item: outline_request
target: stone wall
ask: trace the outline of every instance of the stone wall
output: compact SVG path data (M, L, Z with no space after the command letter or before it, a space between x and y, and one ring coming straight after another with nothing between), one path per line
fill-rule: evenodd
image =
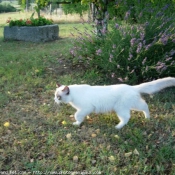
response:
M7 26L4 27L4 40L18 40L22 41L39 42L43 42L52 41L58 39L59 28L58 25L47 25L43 26L24 26L20 27L16 26L11 27Z

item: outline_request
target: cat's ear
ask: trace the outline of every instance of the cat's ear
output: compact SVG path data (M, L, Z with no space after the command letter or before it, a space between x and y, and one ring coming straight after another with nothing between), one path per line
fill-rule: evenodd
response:
M58 88L62 86L61 84L57 83L56 86Z
M66 85L62 91L67 95L68 95L70 91L69 92L69 87L67 86Z

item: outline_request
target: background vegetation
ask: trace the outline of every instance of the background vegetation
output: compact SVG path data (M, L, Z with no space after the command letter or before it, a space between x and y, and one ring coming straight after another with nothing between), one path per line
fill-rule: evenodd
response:
M9 4L0 4L0 13L9 12L15 12L16 10L17 9Z
M35 171L40 171L37 174L48 171L59 171L100 172L107 175L124 174L132 175L143 174L159 174L163 175L167 174L171 175L175 174L175 96L175 92L174 88L170 88L151 97L147 96L144 97L149 105L151 116L149 121L145 120L142 113L131 111L132 118L126 127L119 131L115 130L114 126L118 123L118 119L114 113L102 114L91 114L80 128L72 126L74 110L68 105L57 106L53 101L56 82L68 85L87 83L93 85L101 84L99 85L113 84L127 74L133 83L139 81L133 72L131 75L132 69L127 70L124 63L141 65L145 58L144 50L140 51L138 55L142 60L133 63L128 60L130 48L133 48L132 59L136 60L139 43L144 41L142 39L135 43L135 47L131 47L131 40L134 36L137 40L143 37L142 32L148 30L148 37L145 32L146 45L154 41L153 37L165 32L169 33L170 26L168 22L161 28L158 22L156 32L150 31L156 28L156 24L152 24L145 29L143 24L133 22L129 18L124 21L112 21L109 27L110 33L105 36L108 42L104 42L105 38L100 39L91 35L93 28L87 23L82 23L73 16L77 23L70 22L62 23L57 19L60 30L60 39L54 42L42 43L39 44L16 41L11 41L7 42L3 41L3 28L6 23L4 19L12 16L17 19L26 14L16 14L0 15L0 113L0 171L26 171L33 175ZM174 43L170 37L165 45L157 40L158 44L153 46L155 49L159 49L160 54L150 50L149 56L161 56L162 53L170 54L172 47ZM109 71L114 69L125 69L123 73L117 75L118 70L115 72ZM122 62L118 63L117 54L123 55ZM149 65L148 57L143 65ZM168 63L175 59L172 54L171 58ZM122 47L127 50L121 52ZM77 38L80 45L76 42ZM116 53L111 51L115 49ZM92 60L93 53L95 55ZM117 63L116 67L113 63Z
M102 37L96 37L92 30L87 30L83 33L80 32L78 37L74 44L74 46L71 50L72 59L75 64L84 64L88 71L92 68L93 71L99 72L101 77L102 77L110 82L119 78L120 81L134 84L167 76L175 76L174 72L175 66L175 34L174 11L172 11L174 7L169 4L164 4L158 8L158 7L148 3L144 8L139 11L139 7L143 4L138 2L138 11L134 13L133 9L137 5L130 7L133 11L128 10L123 17L122 21L119 20L118 16L109 21L109 31Z

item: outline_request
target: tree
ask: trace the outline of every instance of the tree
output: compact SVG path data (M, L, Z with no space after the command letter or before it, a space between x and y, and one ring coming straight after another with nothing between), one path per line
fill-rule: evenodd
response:
M96 32L97 36L101 36L100 37L104 35L105 35L106 31L107 33L108 27L107 27L108 25L107 20L108 22L109 15L107 10L108 0L103 0L99 3L95 2L95 4L93 1L92 5L93 9L92 9L93 11L91 12L95 15L93 15L93 19L95 20L96 28Z
M49 4L50 0L36 0L36 4L35 9L38 15L38 18L40 18L40 10L45 7Z
M18 4L21 5L21 6L24 10L25 8L27 12L31 2L31 0L18 0Z
M91 16L94 23L95 21L96 28L96 32L97 36L98 36L102 37L101 36L105 35L105 32L106 34L108 28L107 27L107 22L109 17L107 9L108 5L108 0L72 0L72 3L81 2L81 4L89 4L90 12L91 10Z
M36 5L35 8L36 11L38 15L38 19L40 16L40 10L45 7L50 3L50 0L35 0ZM18 4L22 6L22 8L28 10L28 6L29 7L32 0L18 0Z
M91 14L92 18L96 25L96 32L97 36L104 36L107 31L107 22L109 17L107 9L108 4L108 0L35 0L36 4L35 9L38 15L39 18L40 16L40 10L45 7L52 3L52 2L56 2L58 4L77 4L79 3L88 5L88 3L91 10ZM26 2L30 3L30 0L18 0L20 5L21 3L25 9L27 5L27 3Z

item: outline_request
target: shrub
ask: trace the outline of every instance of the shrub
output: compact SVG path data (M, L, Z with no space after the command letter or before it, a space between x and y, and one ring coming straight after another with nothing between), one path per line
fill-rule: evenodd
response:
M107 33L105 37L99 38L91 34L91 32L87 33L87 30L82 34L78 37L74 44L74 48L72 48L70 52L73 59L74 63L78 64L82 64L86 66L87 70L92 69L97 71L101 73L105 77L107 76L109 80L114 79L118 79L123 82L132 83L138 83L167 76L175 76L175 48L175 30L174 19L162 14L158 11L157 13L152 14L148 22L139 25L137 24L130 24L123 22L119 25L114 19L111 23L111 30Z
M167 15L172 15L170 14L174 13L175 1L173 0L131 0L124 0L126 1L120 0L116 0L114 6L113 10L114 12L116 17L121 19L128 18L128 15L131 17L127 20L130 22L134 22L138 23L142 22L146 20L149 20L151 16L152 16L156 13L158 9L160 9ZM165 10L168 8L170 10ZM143 18L140 18L141 17Z
M0 13L9 12L15 12L16 10L17 9L9 4L2 4L4 5L0 4Z
M52 19L47 19L43 17L37 18L35 18L31 17L30 19L23 19L15 20L11 20L11 19L10 17L7 21L8 24L9 22L9 26L38 26L49 25L53 24L53 23Z

